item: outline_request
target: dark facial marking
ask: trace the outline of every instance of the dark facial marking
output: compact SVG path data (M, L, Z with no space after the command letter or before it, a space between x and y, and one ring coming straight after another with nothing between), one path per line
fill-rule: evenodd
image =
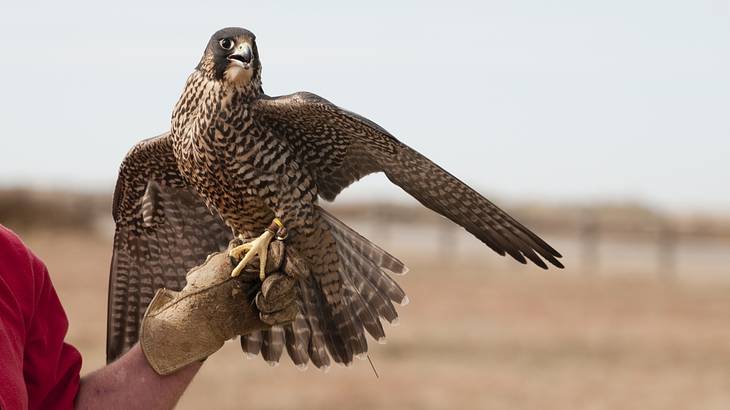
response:
M213 77L222 81L226 69L231 62L227 59L235 47L237 42L246 40L251 43L253 53L252 60L253 78L258 77L260 70L260 63L258 60L258 52L255 41L255 35L251 32L242 28L230 27L219 30L212 35L207 45L205 53L211 55L213 60ZM197 68L201 69L200 63Z

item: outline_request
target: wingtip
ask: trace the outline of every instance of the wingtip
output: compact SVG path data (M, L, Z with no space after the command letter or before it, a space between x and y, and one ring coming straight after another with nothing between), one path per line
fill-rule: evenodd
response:
M513 255L512 254L513 259L518 262L524 265L528 264L527 263L527 260L523 258L518 258ZM540 266L539 264L536 265Z
M564 265L555 257L546 257L546 261L547 260L555 267L561 269L565 268L564 267Z
M523 254L534 264L539 267L543 269L548 269L548 265L538 256L533 252L527 252Z
M380 268L393 275L401 276L405 275L409 272L409 268L407 266L403 265L402 267L395 267L397 268L390 267L380 266Z
M561 262L554 258L547 258L548 262L554 267L560 269L564 269L564 265ZM542 263L538 264L536 262L536 265L545 270L549 270L549 265L548 265L544 262L541 260L539 261Z

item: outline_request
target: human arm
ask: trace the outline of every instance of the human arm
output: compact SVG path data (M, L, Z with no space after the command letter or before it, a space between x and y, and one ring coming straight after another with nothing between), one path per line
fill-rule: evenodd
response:
M278 241L269 252L268 275L262 284L252 269L240 278L231 278L232 263L226 253L212 254L206 262L190 271L187 276L188 284L181 292L175 292L164 289L158 291L144 317L139 342L117 360L82 379L75 408L84 409L102 408L109 409L172 409L200 367L202 359L219 349L227 339L272 325L291 322L296 312L292 279L275 271L281 266L284 253L283 244ZM252 302L249 295L255 295Z
M135 408L157 410L173 408L202 365L201 361L196 361L177 371L165 376L158 375L148 363L139 345L137 343L125 354L116 361L82 378L75 404L76 409L95 409L102 408L111 410Z

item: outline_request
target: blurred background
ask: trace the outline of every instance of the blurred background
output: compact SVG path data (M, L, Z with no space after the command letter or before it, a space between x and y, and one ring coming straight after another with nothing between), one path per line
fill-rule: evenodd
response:
M0 19L0 88L0 223L14 229L46 263L70 320L68 340L84 354L84 374L104 364L107 278L112 244L111 198L118 167L127 150L141 139L167 131L172 108L212 32L226 26L243 26L255 32L263 64L264 89L272 96L306 89L373 120L496 202L563 252L566 269L545 271L497 256L469 234L423 208L380 175L369 176L344 192L329 208L358 231L402 259L412 270L398 279L412 300L401 312L400 327L389 328L387 345L371 344L371 356L381 376L376 378L366 361L345 369L297 371L287 359L274 370L259 359L247 361L233 342L209 360L178 408L451 408L730 409L730 165L730 14L728 0L656 1L521 0L469 2L263 2L36 2L5 4Z

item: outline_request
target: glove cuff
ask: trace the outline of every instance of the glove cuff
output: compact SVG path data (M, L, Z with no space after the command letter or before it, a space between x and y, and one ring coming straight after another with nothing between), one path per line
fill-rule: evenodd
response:
M194 302L193 298L185 298L176 300L177 292L164 289L159 289L148 308L140 330L140 346L150 366L160 375L166 375L174 372L196 361L200 361L220 349L223 345L226 338L222 337L210 324L202 309L192 309L189 302ZM178 309L187 313L183 316Z

